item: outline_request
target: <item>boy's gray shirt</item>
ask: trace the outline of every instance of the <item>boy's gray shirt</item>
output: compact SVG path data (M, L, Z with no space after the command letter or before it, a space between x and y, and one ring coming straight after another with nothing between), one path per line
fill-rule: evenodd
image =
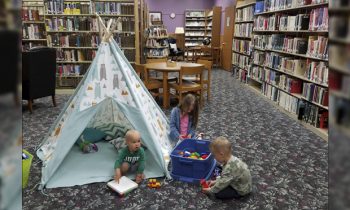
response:
M250 172L247 165L241 160L235 156L231 156L231 157L228 161L223 167L223 169L221 175L216 181L215 185L211 187L210 193L217 193L225 188L230 185L233 188L241 195L243 196L251 192L252 190L252 180Z

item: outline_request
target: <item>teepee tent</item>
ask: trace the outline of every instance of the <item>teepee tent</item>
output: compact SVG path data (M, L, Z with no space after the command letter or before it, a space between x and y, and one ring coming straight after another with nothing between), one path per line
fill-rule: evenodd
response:
M106 28L100 19L100 26L104 28L101 34L103 38L92 64L74 93L44 139L37 152L37 156L42 160L42 175L40 187L52 188L79 185L96 182L104 182L110 180L114 174L114 163L117 157L117 151L112 144L105 141L98 142L98 152L94 153L83 154L75 142L86 128L93 128L110 123L115 123L138 130L141 134L142 142L145 147L145 178L169 176L167 169L171 147L168 135L169 123L165 115L156 103L111 36L115 26L111 20Z

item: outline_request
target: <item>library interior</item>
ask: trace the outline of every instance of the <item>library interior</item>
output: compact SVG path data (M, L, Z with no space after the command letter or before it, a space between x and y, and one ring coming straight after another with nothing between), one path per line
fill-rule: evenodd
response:
M23 209L287 209L341 209L350 203L341 200L346 195L330 192L329 186L344 187L350 184L346 179L329 177L333 175L340 177L346 169L339 160L350 154L343 148L350 148L350 2L338 0L66 0L24 0L8 11L8 18L3 18L0 10L0 27L6 27L10 21L19 23L20 27L0 32L1 40L8 40L4 56L19 52L21 56L21 74L14 70L5 79L21 77L21 88L14 87L10 90L22 111L22 139L14 147L21 146L22 160L22 172L21 198L8 194L0 206L6 209L20 204L11 201L19 199ZM338 171L329 170L330 166L337 167ZM13 177L9 182L16 182Z

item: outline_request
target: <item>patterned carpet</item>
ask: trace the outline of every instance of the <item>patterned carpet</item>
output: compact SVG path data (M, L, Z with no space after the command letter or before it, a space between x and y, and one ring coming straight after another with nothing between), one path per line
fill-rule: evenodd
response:
M234 79L228 71L213 70L212 97L201 112L198 131L204 132L207 138L212 139L220 135L227 136L234 144L234 155L239 157L249 165L253 177L254 191L249 197L241 200L222 201L209 198L200 192L200 187L174 181L163 185L160 189L155 190L147 188L145 182L136 190L124 198L117 197L115 193L108 189L105 183L98 183L67 188L46 189L44 195L34 187L40 180L40 163L37 157L34 161L28 186L23 193L23 203L24 209L153 209L309 209L327 209L328 201L328 144L323 140L292 119L277 110L262 97ZM53 107L49 97L34 102L34 114L29 114L25 106L23 110L23 122L24 148L33 153L35 149L63 107L69 96L61 95L57 97L58 107ZM169 117L169 109L165 112Z

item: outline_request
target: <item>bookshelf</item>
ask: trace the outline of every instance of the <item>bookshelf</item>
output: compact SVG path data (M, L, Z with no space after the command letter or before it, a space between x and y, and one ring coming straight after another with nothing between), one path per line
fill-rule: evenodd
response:
M212 25L208 25L207 22L213 22L207 20L207 14L210 14L205 10L185 10L185 47L192 47L197 46L202 44L202 42L207 35L207 31L211 30Z
M349 86L350 76L350 55L349 51L350 43L350 30L349 26L350 20L350 3L347 1L330 1L329 8L330 17L329 22L330 27L329 32L330 39L329 52L330 55L329 60L329 65L330 73L329 71L330 107L330 118L332 123L332 127L337 131L345 135L350 140L350 132L349 125L350 119L348 114L350 105L350 90Z
M246 50L242 52L242 49L249 49L248 45L240 49L238 54L237 49L233 49L233 53L242 57L251 55L251 63L248 57L233 63L241 66L237 70L242 72L247 71L248 75L238 74L240 80L245 82L257 92L261 94L271 101L277 107L285 112L294 119L298 120L307 127L324 138L328 138L328 94L329 90L328 79L328 3L325 1L302 1L308 5L298 5L298 1L294 0L288 1L291 5L285 5L283 1L264 0L255 2L255 11L253 25L253 29L250 37L242 40L249 42L249 38L251 38L252 42L250 51ZM238 20L236 24L249 24L251 20ZM235 39L242 37L242 34L236 34ZM316 16L323 17L316 20ZM245 7L240 7L238 10Z
M114 19L121 18L114 32L113 37L116 41L130 63L140 62L141 57L140 52L141 48L140 44L140 36L139 25L142 20L143 16L139 15L144 7L144 0L61 0L47 0L44 4L44 10L47 46L57 48L57 75L58 81L57 88L75 88L79 81L86 72L88 68L95 56L100 42L99 27L96 12L106 24L112 18Z
M45 25L44 2L39 0L27 0L22 2L22 8L21 14L22 24L22 51L26 51L33 47L38 46L47 46L46 35Z
M154 59L161 58L167 58L170 52L169 51L168 35L167 30L164 25L153 25L155 26L151 26L146 30L147 34L147 37L145 45L144 51L146 59L149 58L156 58Z
M234 74L238 80L245 82L245 83L249 81L247 79L250 72L251 65L252 41L253 21L254 23L253 17L255 6L255 2L243 3L239 4L236 6L234 35L232 47L232 62ZM252 82L262 83L259 80L252 76Z

